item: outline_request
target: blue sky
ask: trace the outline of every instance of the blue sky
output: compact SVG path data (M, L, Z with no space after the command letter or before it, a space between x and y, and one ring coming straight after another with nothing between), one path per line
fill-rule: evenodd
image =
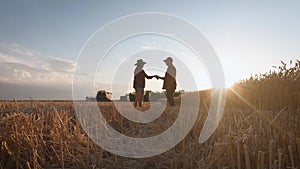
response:
M216 50L223 67L227 86L239 80L250 76L250 74L263 73L271 69L271 65L278 65L281 60L286 61L299 59L300 31L300 2L296 0L277 1L273 0L260 1L256 0L252 1L147 1L78 1L69 0L61 1L55 0L45 1L30 0L26 1L4 0L0 2L0 66L0 99L25 98L32 97L36 99L72 99L71 89L72 73L75 69L76 59L80 50L91 35L102 26L111 21L120 17L139 12L162 12L178 16L188 21L198 28L207 38ZM149 89L155 90L161 87L157 81L155 85L149 83ZM204 81L203 88L209 87ZM105 81L109 84L109 79L99 79ZM99 88L106 88L109 86L99 86ZM148 64L145 68L152 67Z

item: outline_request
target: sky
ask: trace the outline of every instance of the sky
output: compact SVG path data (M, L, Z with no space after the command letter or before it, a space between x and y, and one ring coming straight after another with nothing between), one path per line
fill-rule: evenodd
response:
M263 73L271 69L273 65L279 65L281 60L287 61L299 59L300 33L300 2L296 0L269 0L261 1L257 0L249 1L238 0L234 1L176 1L172 0L136 1L84 1L68 0L62 1L56 0L46 1L30 0L26 1L6 0L0 0L0 99L68 99L73 99L72 91L73 75L78 66L76 62L81 50L91 36L104 25L114 20L127 15L144 12L160 12L180 17L192 24L204 35L213 47L217 54L222 66L227 87L240 80L248 77L252 74ZM117 98L124 93L132 90L132 73L136 59L141 58L147 62L144 68L150 74L158 74L162 75L166 68L162 61L164 57L170 54L159 51L146 52L141 50L124 59L122 55L124 48L130 49L133 45L142 44L145 50L148 45L158 44L165 41L168 47L179 49L179 45L167 39L150 36L145 36L131 40L127 40L109 53L101 66L100 62L95 77L94 91L83 93L75 99L82 99L89 95L93 96L98 89L110 90L115 79L123 79L124 85L121 85L122 91L113 92L113 97ZM197 64L182 63L183 56L175 56L174 64L177 68L179 85L178 89L189 90L200 90L212 87L211 86L203 65ZM184 86L185 70L195 77L196 87L191 88ZM155 80L147 81L146 90L161 91L162 82ZM152 55L157 56L154 62ZM96 73L91 72L87 77ZM112 67L118 69L113 71ZM197 69L197 72L190 70ZM122 71L126 73L122 76Z

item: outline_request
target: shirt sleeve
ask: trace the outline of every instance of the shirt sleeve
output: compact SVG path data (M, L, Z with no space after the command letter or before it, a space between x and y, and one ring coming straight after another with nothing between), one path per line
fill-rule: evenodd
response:
M144 77L147 77L145 78L150 79L151 77L146 74L144 70L143 71Z

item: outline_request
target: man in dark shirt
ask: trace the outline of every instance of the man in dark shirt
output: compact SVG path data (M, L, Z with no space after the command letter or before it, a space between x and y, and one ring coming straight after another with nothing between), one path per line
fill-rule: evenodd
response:
M163 89L166 89L166 94L167 100L170 106L175 106L174 99L175 98L173 98L176 87L176 69L173 64L173 59L170 57L169 57L164 60L164 61L168 67L164 77L154 76L158 79L160 79L164 80L163 87Z
M144 64L146 64L147 63L142 60L143 59L139 59L135 65L137 66L134 71L134 79L133 88L135 89L136 93L134 105L136 108L138 103L139 107L142 107L142 103L144 94L145 82L145 78L150 79L151 79L155 76L148 76L143 69Z

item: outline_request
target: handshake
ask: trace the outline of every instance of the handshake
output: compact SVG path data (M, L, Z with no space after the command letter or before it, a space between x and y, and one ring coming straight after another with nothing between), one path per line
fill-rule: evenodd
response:
M152 75L154 76L150 76L150 80L151 79L154 77L158 80L159 79L163 79L163 78L157 75Z

